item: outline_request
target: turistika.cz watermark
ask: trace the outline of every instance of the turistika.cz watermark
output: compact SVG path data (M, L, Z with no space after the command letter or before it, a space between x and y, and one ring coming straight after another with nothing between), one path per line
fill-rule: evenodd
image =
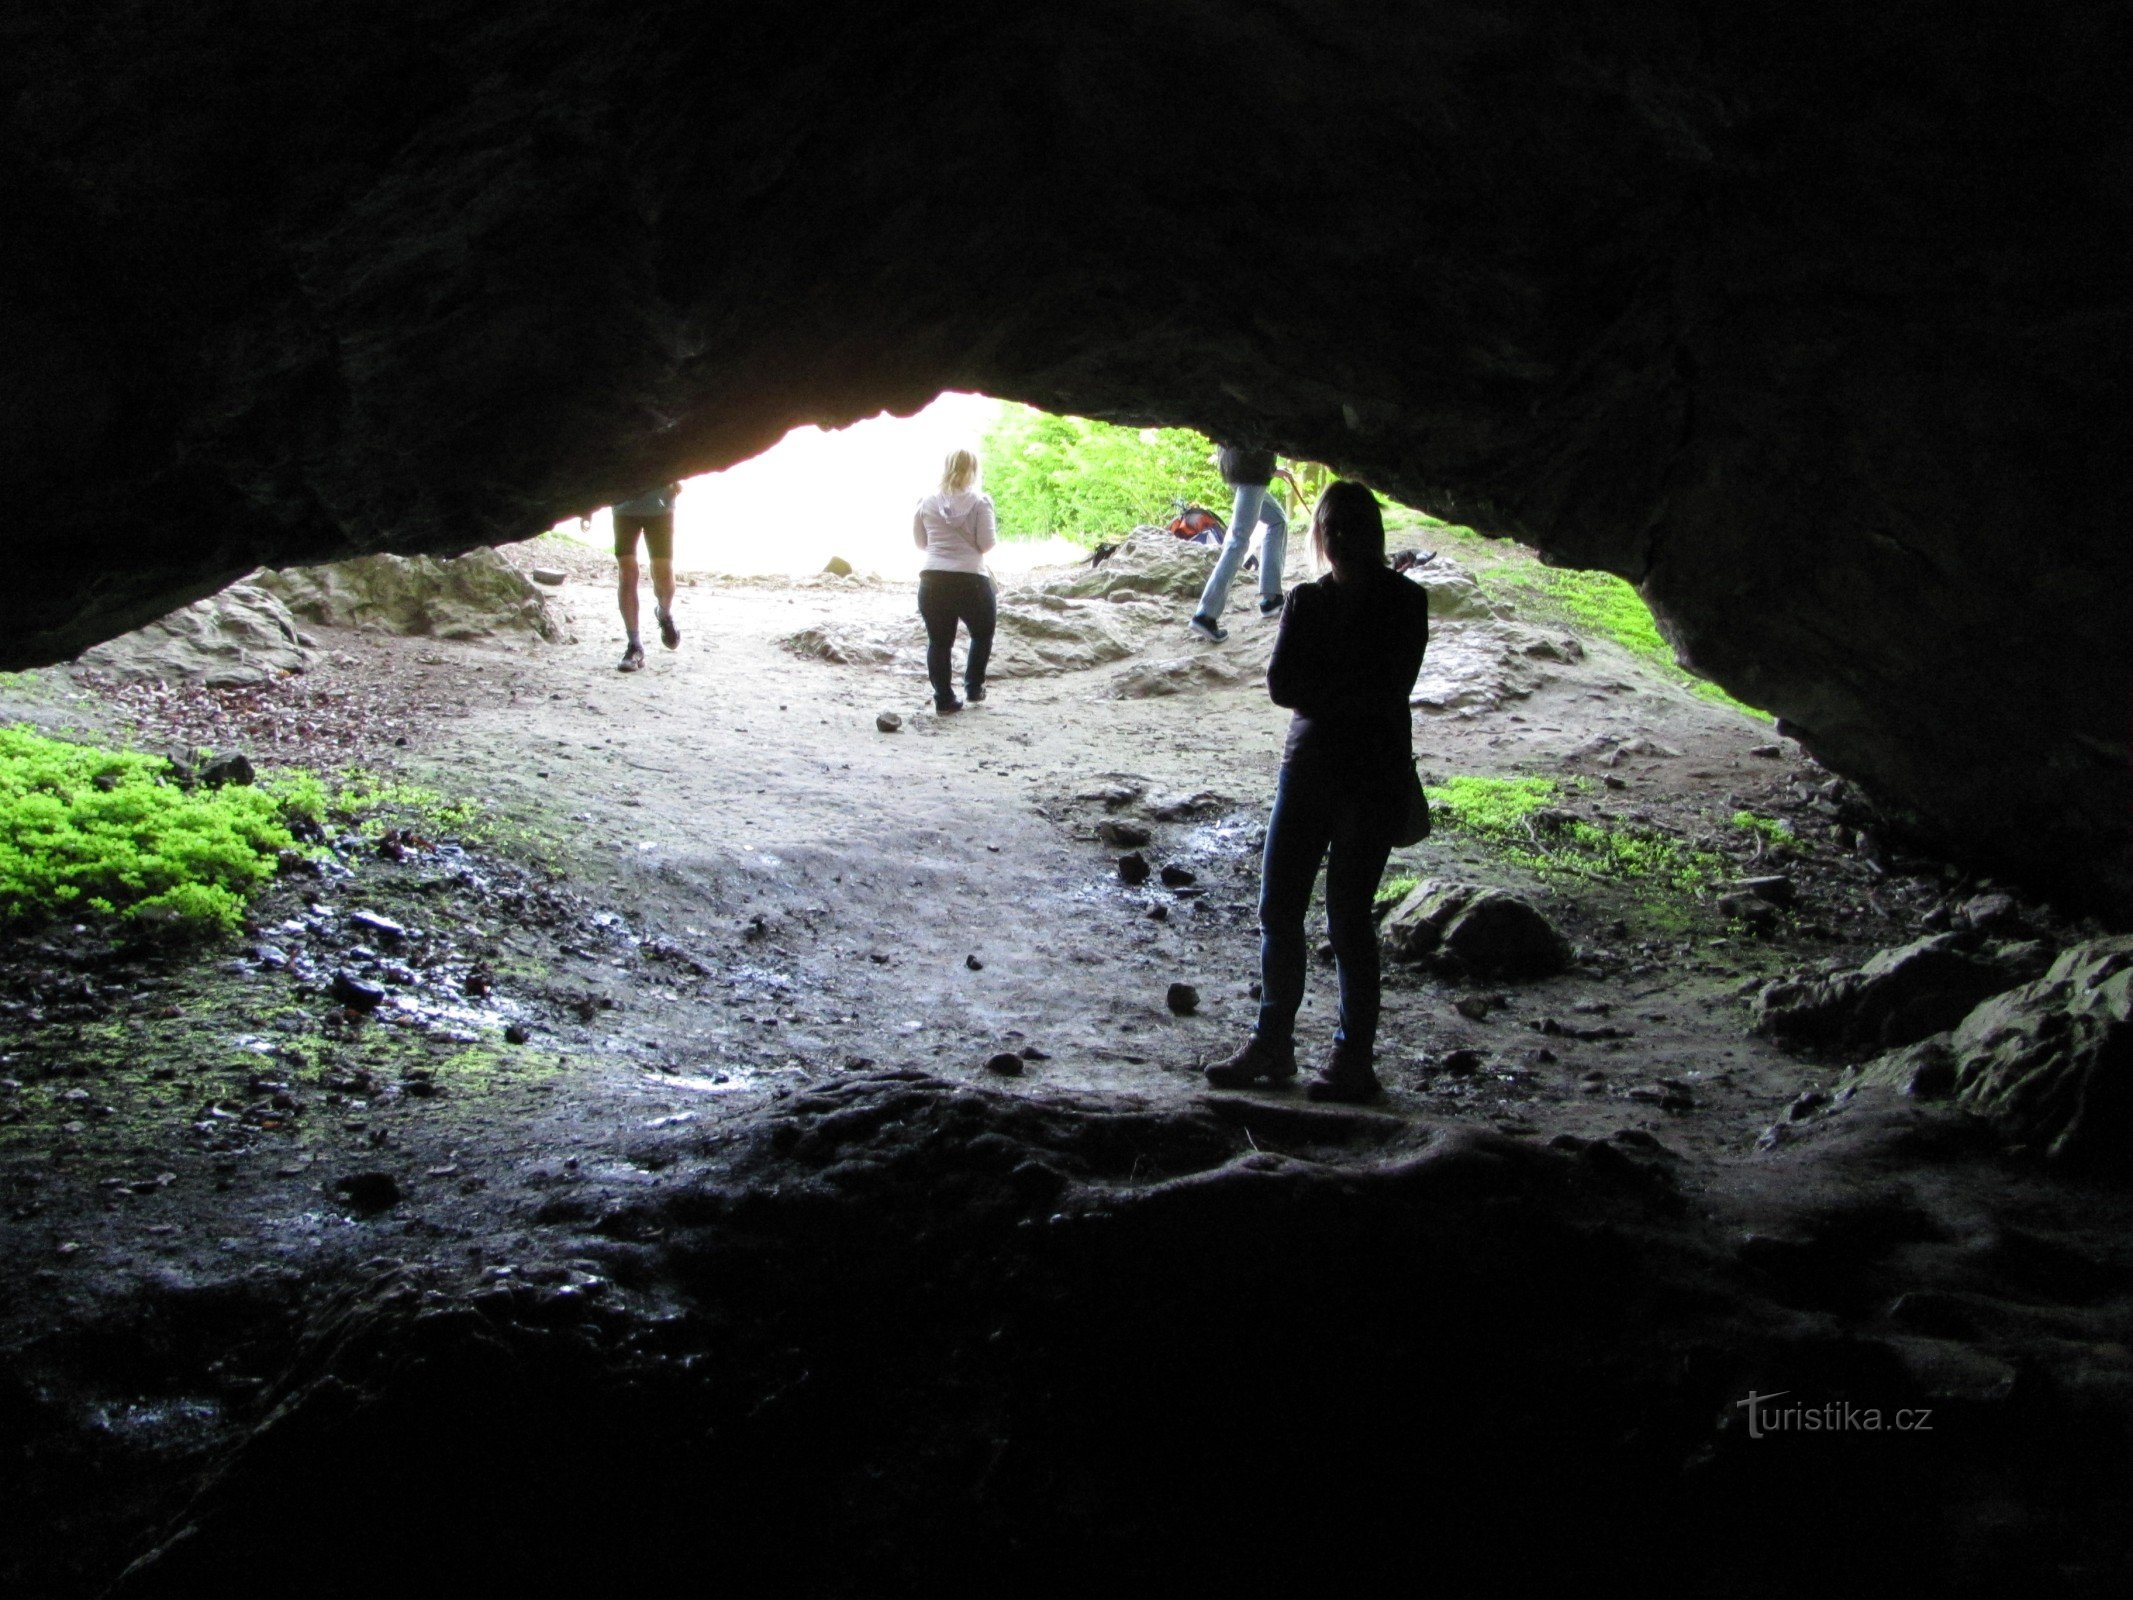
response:
M1932 1431L1932 1408L1902 1408L1886 1414L1882 1409L1835 1400L1817 1405L1798 1404L1780 1406L1772 1404L1793 1392L1781 1391L1766 1395L1753 1392L1735 1405L1746 1410L1748 1437L1757 1440L1774 1433L1925 1432Z

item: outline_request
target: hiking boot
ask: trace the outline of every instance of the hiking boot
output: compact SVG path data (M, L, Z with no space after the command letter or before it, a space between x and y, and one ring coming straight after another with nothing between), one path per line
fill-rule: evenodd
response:
M1203 614L1195 614L1188 625L1190 632L1211 642L1220 643L1226 639L1228 632L1213 619Z
M935 699L935 710L937 715L947 715L960 712L963 708L963 701L950 697L946 699Z
M1271 599L1261 599L1259 606L1259 611L1262 618L1277 615L1284 609L1284 599L1278 597Z
M681 637L678 628L669 614L661 613L658 617L660 635L663 646L671 651L677 648Z
M635 672L641 670L645 664L644 652L640 644L632 642L627 648L616 670L623 672Z
M982 703L986 698L986 690L982 684L966 686L965 696L968 703Z
M1337 1050L1305 1087L1306 1096L1310 1101L1356 1104L1373 1102L1382 1094L1382 1087L1369 1063L1342 1056Z
M1298 1070L1292 1044L1270 1044L1255 1034L1229 1058L1204 1068L1204 1076L1211 1087L1227 1089L1244 1088L1262 1080L1271 1085L1284 1084L1295 1077Z

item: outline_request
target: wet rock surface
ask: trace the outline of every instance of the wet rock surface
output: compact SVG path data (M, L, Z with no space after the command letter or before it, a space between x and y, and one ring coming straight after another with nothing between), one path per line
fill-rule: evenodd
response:
M2133 1172L2133 940L2121 937L2078 945L2061 953L2042 978L1988 998L1968 1013L1953 1030L1865 1065L1856 1076L1861 1084L1886 1086L1920 1099L1948 1098L1985 1118L2011 1143L2057 1160L2122 1173Z
M1426 1541L1432 1572L1477 1584L1569 1583L1596 1560L1644 1560L1688 1586L1767 1596L1906 1573L1915 1593L2024 1581L2031 1592L2100 1593L2130 1555L2104 1483L2123 1467L2132 1370L2101 1336L2133 1287L2123 1252L2076 1228L1974 1231L1934 1246L1951 1221L1932 1184L1979 1158L1930 1119L1879 1114L1770 1159L1769 1184L1687 1217L1678 1155L1648 1134L1535 1143L1363 1113L1138 1106L1067 1096L1039 1104L918 1074L882 1073L800 1097L717 1156L665 1131L666 1183L632 1204L580 1220L544 1252L477 1269L382 1258L335 1296L274 1283L223 1304L233 1348L277 1364L271 1383L218 1431L235 1445L114 1592L134 1597L254 1588L300 1568L321 1595L376 1593L418 1542L431 1580L450 1587L673 1582L715 1541L728 1581L835 1590L856 1567L876 1594L982 1581L1061 1595L1125 1570L1246 1590L1398 1571ZM1740 1573L1738 1545L1811 1482L1816 1494L1873 1494L1888 1516L1832 1527L1766 1582ZM1239 1472L1284 1484L1281 1518L1235 1496ZM627 1526L629 1540L555 1540L553 1528ZM2014 1260L2029 1263L2019 1297L1985 1289ZM2040 1561L2080 1568L2037 1589ZM1803 1434L1796 1409L1812 1406L1828 1429ZM1655 1338L1650 1305L1674 1308Z
M1838 1047L1904 1046L1955 1026L1982 1000L2039 974L2049 959L2049 951L2035 943L1994 946L1961 935L1941 934L1878 953L1864 965L1820 977L1786 980L1769 985L1756 996L1752 1006L1756 1028L1791 1042Z

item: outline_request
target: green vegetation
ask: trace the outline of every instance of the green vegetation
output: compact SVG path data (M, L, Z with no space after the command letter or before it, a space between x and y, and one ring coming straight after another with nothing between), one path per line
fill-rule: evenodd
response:
M1571 817L1552 809L1562 787L1553 779L1460 776L1427 791L1438 826L1466 834L1496 851L1505 859L1544 878L1656 883L1685 895L1696 894L1723 876L1727 863L1716 853L1691 849L1660 830L1627 825L1610 827Z
M1420 883L1420 876L1413 874L1401 874L1383 882L1373 897L1373 915L1382 917L1410 894Z
M1609 638L1655 670L1715 704L1727 705L1761 721L1767 714L1732 698L1719 686L1679 666L1647 605L1632 584L1608 572L1549 567L1534 561L1501 561L1480 566L1475 575L1485 588L1508 591L1521 612L1529 617L1560 622L1580 631Z
M395 818L439 832L465 836L482 843L486 810L481 801L470 798L453 800L429 786L391 779L357 768L348 768L340 773L340 785L326 804L331 814L357 824L366 837L378 837L394 825Z
M1731 821L1733 826L1757 837L1766 849L1774 853L1791 854L1798 850L1798 842L1791 825L1781 819L1766 817L1745 809L1734 812Z
M1133 429L1080 417L1057 415L1005 402L981 446L985 487L995 501L1000 535L1008 539L1064 536L1086 544L1122 535L1137 524L1168 522L1176 498L1196 501L1225 516L1230 496L1211 461L1213 446L1201 433L1184 429Z
M186 790L163 758L58 741L19 726L0 730L0 924L23 924L85 914L201 934L237 928L246 899L276 871L278 852L295 847L283 798L270 787L236 786Z
M1558 796L1560 787L1555 780L1544 778L1491 778L1475 776L1455 776L1427 790L1436 822L1495 843L1511 837L1532 814L1550 805Z

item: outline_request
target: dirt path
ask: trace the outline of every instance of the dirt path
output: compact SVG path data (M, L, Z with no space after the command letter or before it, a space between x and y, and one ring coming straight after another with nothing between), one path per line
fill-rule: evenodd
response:
M476 793L528 818L567 816L578 869L649 935L755 965L781 983L776 1039L801 1077L857 1059L973 1076L996 1050L1043 1050L1023 1084L1175 1096L1200 1093L1197 1066L1234 1046L1252 1020L1258 844L1286 718L1259 686L1274 624L1237 620L1230 642L1212 650L1167 627L1134 656L1087 671L996 680L989 702L949 719L934 716L912 661L842 667L794 653L784 642L805 629L916 633L901 588L702 584L682 591L683 646L632 677L614 673L604 592L573 586L580 642L518 660L415 763L443 788ZM1699 947L1695 970L1649 971L1626 989L1602 967L1520 990L1481 1023L1450 1010L1453 993L1431 979L1395 978L1381 1047L1397 1111L1491 1116L1547 1133L1618 1120L1681 1127L1618 1095L1659 1074L1705 1085L1713 1146L1741 1148L1802 1085L1799 1065L1743 1037L1726 951ZM1720 814L1772 788L1779 763L1750 754L1768 730L1640 673L1628 658L1595 643L1583 664L1497 711L1425 721L1417 743L1435 773L1600 769L1573 756L1615 742L1654 750L1604 769L1639 815L1679 823L1684 808ZM762 1061L768 1023L724 1005L682 1005L635 1043L698 1082ZM1182 890L1121 885L1095 829L1105 818L1141 824L1155 835L1146 856L1194 875ZM1635 1047L1538 1041L1522 1023L1627 1005ZM1402 854L1392 873L1505 875L1454 834ZM1228 683L1177 670L1179 693L1108 697L1150 663L1216 664ZM1597 948L1619 908L1558 894L1544 904ZM1429 1062L1454 1048L1480 1048L1501 1074L1435 1080ZM1304 1038L1331 1035L1331 973L1319 972L1306 1003ZM1200 991L1197 1013L1173 1016L1165 997L1175 981ZM1579 1090L1580 1073L1607 1070L1613 1091ZM905 718L901 732L875 730L884 708ZM1633 947L1613 952L1616 972L1641 964Z

